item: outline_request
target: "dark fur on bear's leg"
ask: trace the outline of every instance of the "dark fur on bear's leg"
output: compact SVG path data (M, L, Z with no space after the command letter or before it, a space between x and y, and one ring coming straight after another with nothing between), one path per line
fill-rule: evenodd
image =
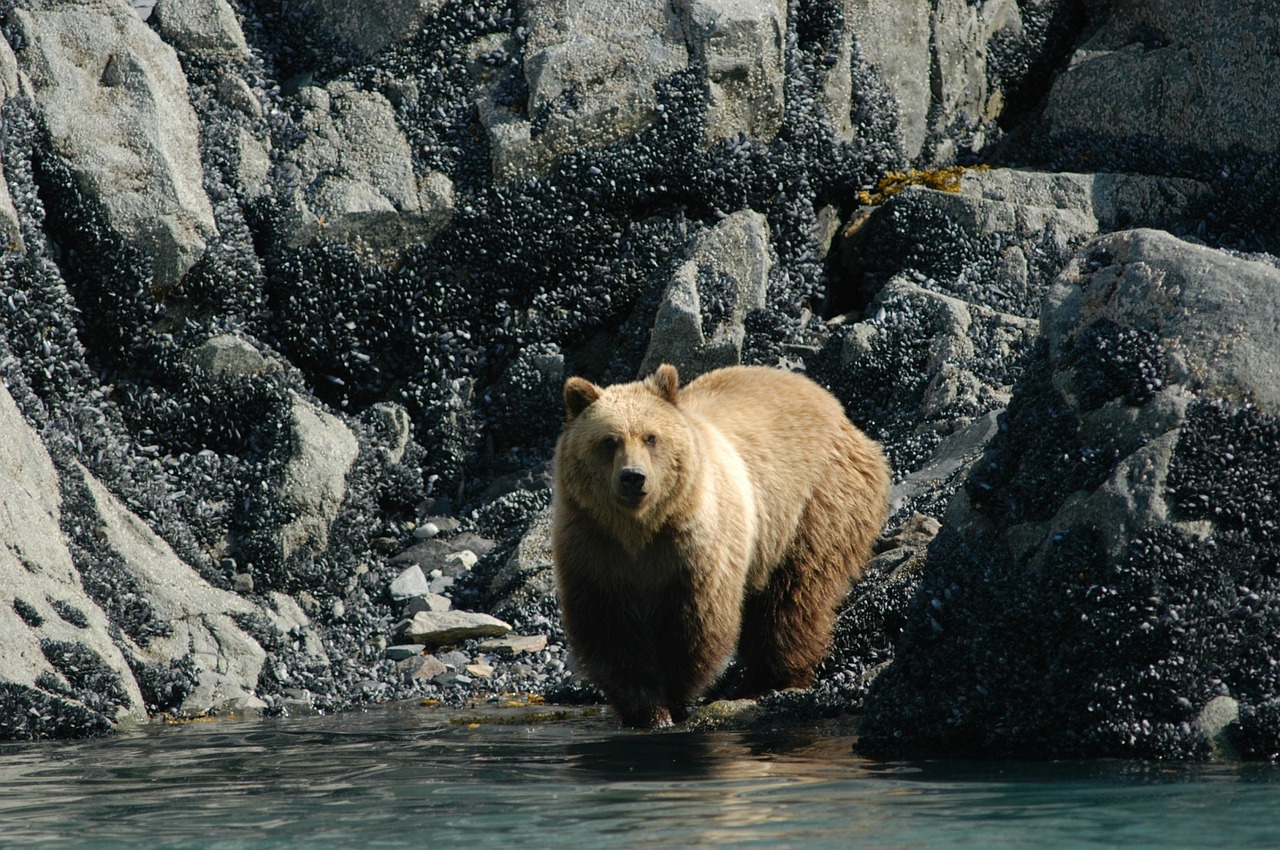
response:
M774 572L766 588L745 598L743 622L737 653L744 674L735 694L740 697L751 697L786 688L807 688L812 685L815 670L828 651L838 603L845 598L854 578L853 572L866 559L858 550L863 543L850 534L847 550L834 552L830 546L820 550L812 546L810 536L801 533L793 542L788 558ZM838 514L819 503L810 505L801 526L806 527Z
M665 727L687 720L690 705L719 672L722 658L732 652L732 639L713 637L706 632L716 612L701 609L690 601L700 596L684 582L677 582L654 594L647 605L637 607L627 594L599 585L584 586L568 581L563 607L564 621L580 665L602 692L623 724L635 728ZM720 626L715 630L722 635L736 634L736 620L732 627ZM594 604L578 604L589 599Z
M827 651L834 612L830 607L830 594L822 589L799 581L794 568L785 567L775 571L769 586L762 592L749 597L745 604L743 628L738 647L738 660L742 667L742 678L735 694L739 697L755 697L770 691L811 686L815 668Z

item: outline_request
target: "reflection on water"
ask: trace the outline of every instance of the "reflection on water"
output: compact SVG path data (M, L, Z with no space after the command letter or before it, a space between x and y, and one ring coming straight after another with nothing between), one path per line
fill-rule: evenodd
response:
M1280 771L1269 766L1173 765L1108 762L1051 764L954 762L876 763L853 756L851 739L806 729L761 733L632 733L595 718L521 725L454 725L430 710L401 705L358 715L149 728L98 741L0 746L0 847L156 847L189 848L350 847L497 847L706 846L956 848L1046 847L1280 847Z

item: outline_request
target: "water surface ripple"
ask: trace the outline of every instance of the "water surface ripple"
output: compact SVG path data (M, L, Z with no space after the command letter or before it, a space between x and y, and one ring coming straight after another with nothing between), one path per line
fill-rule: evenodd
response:
M637 734L591 718L520 725L452 723L433 710L401 706L330 717L215 722L149 727L101 740L0 745L0 847L115 848L512 848L688 847L1051 848L1280 847L1280 768L1257 765L1176 765L1139 763L873 762L853 755L851 738L811 729L767 733L695 732Z

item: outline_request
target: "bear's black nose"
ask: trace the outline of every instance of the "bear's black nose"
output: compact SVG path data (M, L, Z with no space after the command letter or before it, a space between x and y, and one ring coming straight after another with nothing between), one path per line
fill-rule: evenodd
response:
M643 494L646 480L646 474L642 469L635 467L627 467L621 471L619 481L621 490L624 494L635 495Z

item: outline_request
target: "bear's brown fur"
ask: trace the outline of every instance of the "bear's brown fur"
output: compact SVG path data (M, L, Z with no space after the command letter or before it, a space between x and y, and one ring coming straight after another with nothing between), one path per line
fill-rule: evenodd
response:
M665 364L644 381L601 388L581 378L570 378L563 388L568 417L556 448L553 544L560 605L568 638L579 663L627 725L646 727L683 721L689 704L717 679L735 652L743 669L742 694L807 685L828 647L836 609L864 565L888 513L890 472L880 447L851 424L836 399L806 377L760 366L713 370L680 389L676 369Z

